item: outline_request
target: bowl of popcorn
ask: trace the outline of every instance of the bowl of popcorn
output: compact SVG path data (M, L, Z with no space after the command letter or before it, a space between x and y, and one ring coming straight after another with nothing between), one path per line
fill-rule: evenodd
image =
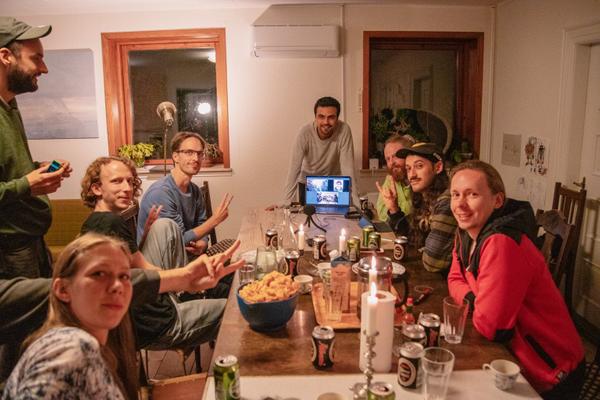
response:
M272 331L280 329L286 325L293 315L297 304L299 292L299 285L292 280L290 276L274 271L267 274L260 280L248 283L240 287L237 292L237 299L239 308L242 315L249 324L252 329L258 331Z

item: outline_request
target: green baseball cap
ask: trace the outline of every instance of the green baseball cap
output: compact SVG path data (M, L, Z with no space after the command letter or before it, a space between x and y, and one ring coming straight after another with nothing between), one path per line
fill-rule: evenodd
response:
M51 32L52 28L50 25L45 25L33 27L21 21L19 21L12 17L0 16L0 48L6 46L14 40L25 40L41 38L46 36Z

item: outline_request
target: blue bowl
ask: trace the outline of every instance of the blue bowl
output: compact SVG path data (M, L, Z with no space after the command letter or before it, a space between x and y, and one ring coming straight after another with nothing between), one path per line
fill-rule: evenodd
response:
M238 304L241 314L253 330L262 332L273 331L283 328L291 318L293 316L298 300L299 293L298 292L291 297L285 300L277 301L253 303L248 303L239 295L239 291L243 286L236 292Z

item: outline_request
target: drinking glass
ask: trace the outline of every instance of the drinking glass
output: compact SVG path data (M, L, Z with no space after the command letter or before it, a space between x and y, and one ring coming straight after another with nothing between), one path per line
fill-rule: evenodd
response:
M278 264L275 250L264 246L257 247L256 264L256 272L255 270L256 279L260 279L266 274L272 271L277 270Z
M445 399L450 376L452 372L455 358L453 353L446 349L439 347L430 347L425 350L422 359L422 366L424 374L424 394L426 400L441 400Z
M461 302L457 302L450 296L444 298L443 303L444 329L444 337L447 342L453 344L461 343L469 307L469 301L464 298Z
M255 269L254 265L246 263L239 269L239 273L240 285L242 285L254 281L255 277Z

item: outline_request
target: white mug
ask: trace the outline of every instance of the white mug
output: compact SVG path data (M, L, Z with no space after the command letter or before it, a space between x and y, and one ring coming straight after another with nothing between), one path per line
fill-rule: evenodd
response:
M310 292L312 290L312 286L313 278L309 275L296 275L298 276L294 277L294 281L300 285L300 286L299 290L301 294L305 294Z
M485 370L488 370L494 373L495 382L495 386L499 389L504 390L508 390L512 388L520 372L520 367L513 362L506 360L501 359L497 359L488 364L489 363L484 364L482 368Z

